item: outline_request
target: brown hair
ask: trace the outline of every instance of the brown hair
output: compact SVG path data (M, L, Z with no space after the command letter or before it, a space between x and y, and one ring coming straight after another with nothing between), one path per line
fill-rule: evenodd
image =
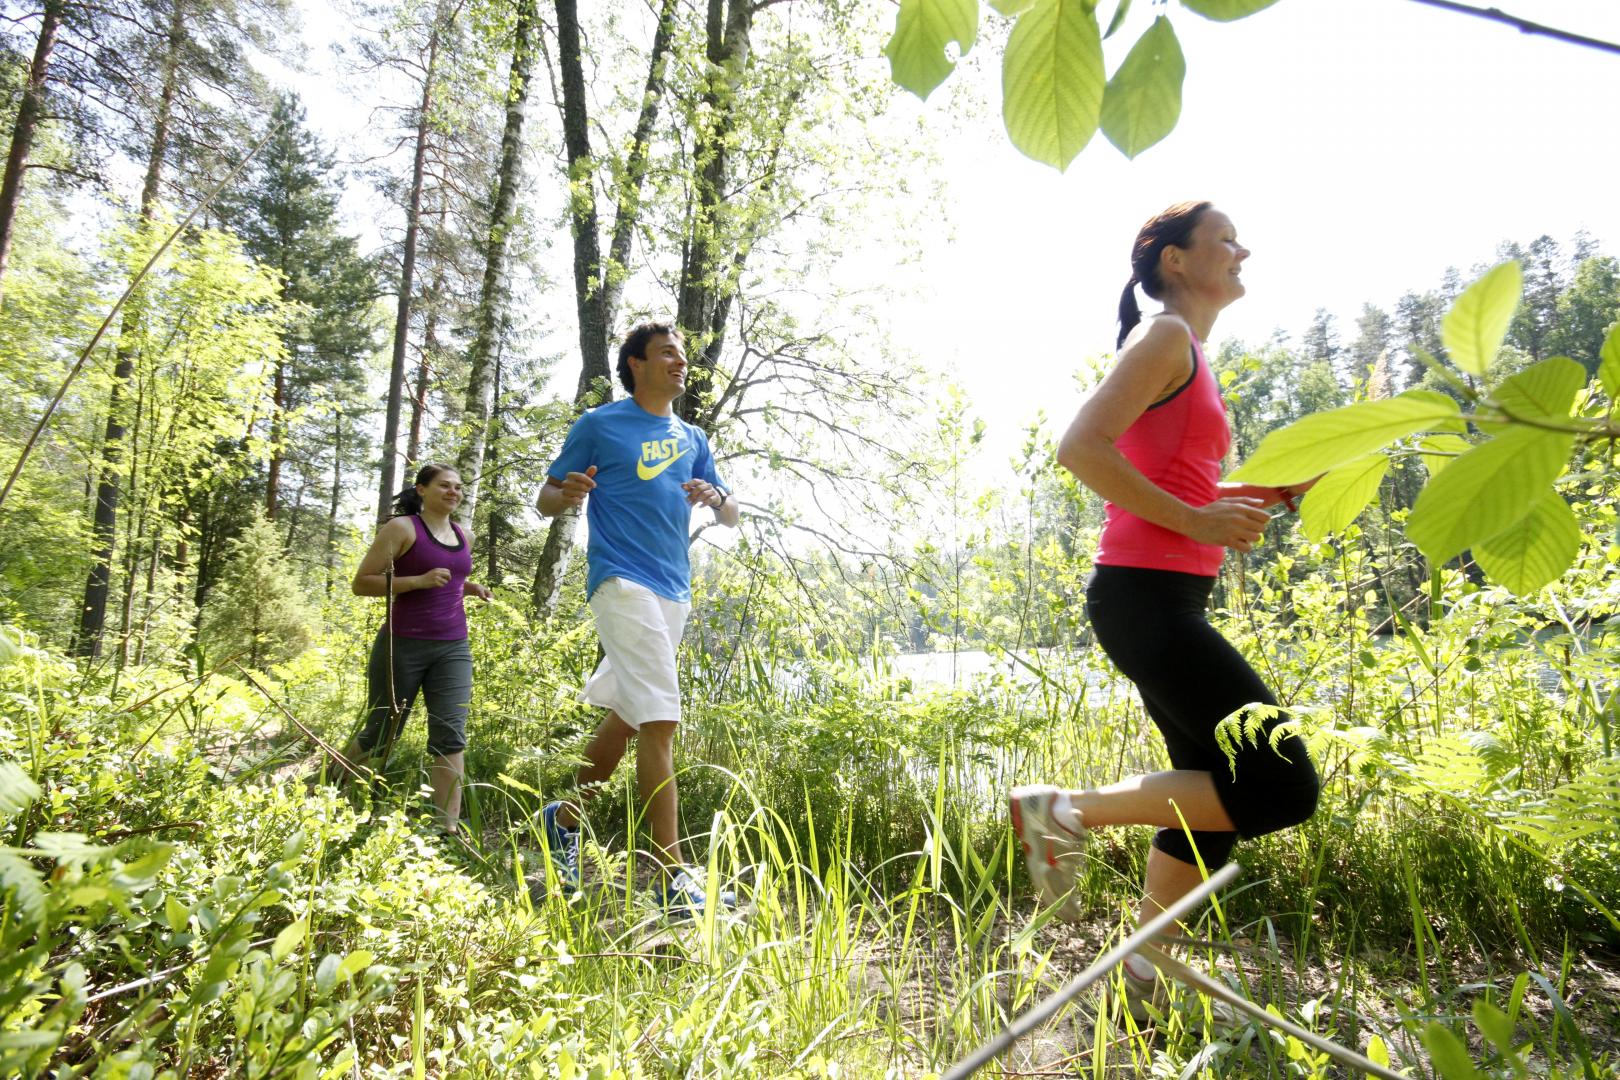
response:
M1118 319L1120 326L1116 347L1122 345L1128 334L1141 321L1141 312L1133 293L1138 284L1151 299L1163 299L1164 285L1159 273L1160 256L1165 248L1171 246L1185 248L1189 246L1192 234L1204 212L1214 205L1206 200L1181 202L1164 210L1145 223L1138 232L1132 251L1131 261L1132 275L1121 296Z
M647 347L653 337L664 334L681 339L681 332L673 323L664 321L647 321L639 324L632 329L619 349L616 373L627 392L634 394L634 377L628 361L633 357L645 359Z
M417 492L416 487L430 485L436 476L444 472L458 472L454 466L436 462L425 463L418 471L413 484L403 489L395 498L391 517L406 516L420 513L423 506L422 496Z

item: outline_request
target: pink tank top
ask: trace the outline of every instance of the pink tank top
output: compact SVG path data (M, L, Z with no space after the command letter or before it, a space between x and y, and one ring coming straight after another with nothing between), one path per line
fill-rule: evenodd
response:
M411 515L410 519L415 529L416 539L412 547L395 561L394 572L396 577L416 576L436 567L450 570L450 580L443 586L400 593L394 597L392 611L392 631L395 636L415 639L450 641L465 639L468 635L462 588L473 566L465 534L452 521L451 526L458 540L458 547L449 547L434 538L419 515Z
M1150 407L1120 436L1115 445L1133 465L1158 487L1197 508L1217 500L1221 465L1230 447L1231 437L1227 414L1216 380L1207 366L1199 340L1192 336L1193 374L1168 398ZM1096 564L1167 570L1208 577L1217 576L1224 554L1223 546L1200 544L1187 536L1153 524L1109 502L1096 560Z

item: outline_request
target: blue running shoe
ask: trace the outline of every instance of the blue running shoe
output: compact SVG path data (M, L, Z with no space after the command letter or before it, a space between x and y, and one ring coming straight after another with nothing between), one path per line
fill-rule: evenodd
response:
M551 802L544 807L541 817L544 838L560 882L569 889L576 890L580 887L579 848L579 828L569 829L561 825L557 819L563 804L559 802Z
M657 904L669 918L679 921L701 917L708 901L700 880L700 876L691 869L682 867L670 878L665 878L654 888L654 897ZM724 890L717 894L717 901L723 910L735 909L737 905L735 892Z

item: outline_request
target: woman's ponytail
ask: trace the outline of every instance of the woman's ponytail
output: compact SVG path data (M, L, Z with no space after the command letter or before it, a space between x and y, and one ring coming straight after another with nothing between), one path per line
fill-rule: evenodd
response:
M1151 219L1140 229L1133 245L1131 259L1132 276L1121 297L1119 308L1120 333L1115 348L1122 346L1128 334L1142 320L1134 289L1138 284L1147 296L1155 300L1164 300L1165 287L1160 275L1160 258L1165 247L1188 248L1193 232L1202 214L1213 205L1208 201L1189 201L1173 205Z
M396 495L393 503L392 516L410 516L420 513L424 501L413 485L405 488Z
M438 474L448 471L455 472L454 466L439 462L430 462L425 464L418 470L413 484L406 487L394 498L392 517L418 515L423 510L423 498L416 488L429 485Z
M1116 344L1116 349L1121 346L1130 332L1141 320L1141 312L1134 293L1138 281L1134 275L1127 283L1121 296L1118 313L1118 320L1120 327Z

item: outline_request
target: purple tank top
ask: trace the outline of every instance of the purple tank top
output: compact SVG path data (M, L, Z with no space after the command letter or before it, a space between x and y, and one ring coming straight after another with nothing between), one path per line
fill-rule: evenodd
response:
M398 637L443 641L461 640L468 636L463 597L463 586L471 570L471 557L465 534L451 521L451 526L458 540L458 546L451 548L434 538L419 515L410 515L416 534L416 542L394 562L395 577L417 576L437 567L449 570L451 577L445 585L429 589L419 589L397 594L393 600L391 632Z

